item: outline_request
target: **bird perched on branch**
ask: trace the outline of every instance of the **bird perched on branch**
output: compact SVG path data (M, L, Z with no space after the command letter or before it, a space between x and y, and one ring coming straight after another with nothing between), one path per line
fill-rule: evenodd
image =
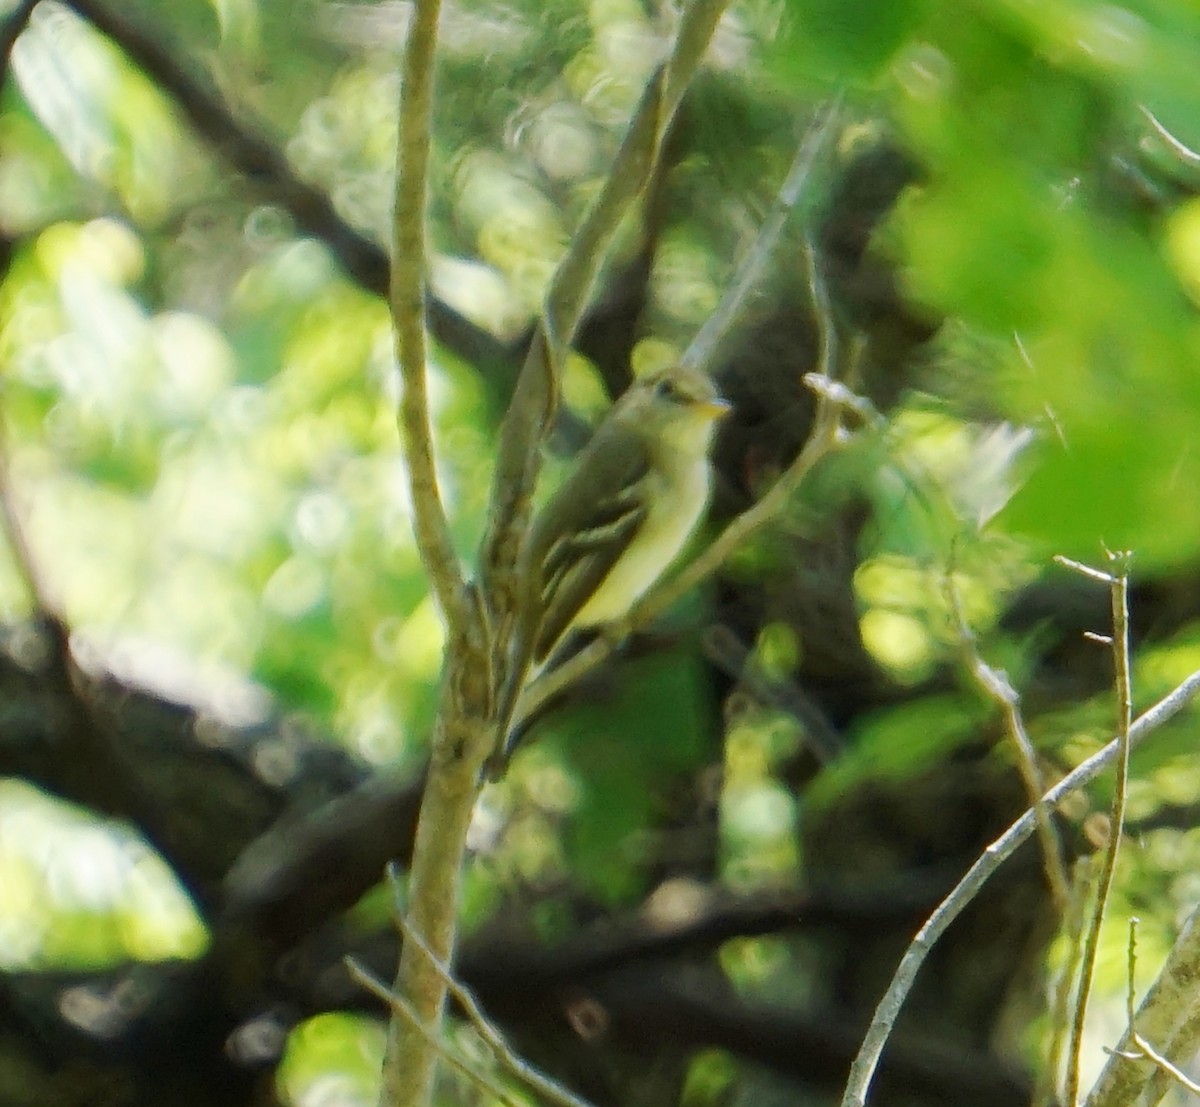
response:
M706 374L690 367L676 366L636 381L611 409L579 455L568 477L534 518L525 550L519 623L507 699L506 722L528 677L546 667L556 648L573 631L619 623L677 557L698 524L712 487L708 453L717 421L731 410Z

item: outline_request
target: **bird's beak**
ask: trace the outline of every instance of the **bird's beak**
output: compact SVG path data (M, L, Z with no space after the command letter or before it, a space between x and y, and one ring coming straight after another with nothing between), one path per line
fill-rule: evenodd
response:
M733 409L732 405L723 399L717 399L697 401L694 406L697 413L710 421L717 421L729 415Z

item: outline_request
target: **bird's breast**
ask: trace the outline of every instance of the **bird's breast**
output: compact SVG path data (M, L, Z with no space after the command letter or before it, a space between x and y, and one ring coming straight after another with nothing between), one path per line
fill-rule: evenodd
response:
M647 475L646 501L651 507L626 549L574 620L576 626L592 626L614 621L626 615L633 604L653 585L679 554L694 530L707 503L710 485L708 461L703 459L675 474L652 468Z

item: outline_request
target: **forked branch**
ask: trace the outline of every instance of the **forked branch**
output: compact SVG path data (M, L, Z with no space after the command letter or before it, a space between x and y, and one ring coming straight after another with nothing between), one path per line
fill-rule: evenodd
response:
M840 1107L863 1107L888 1037L926 956L952 923L997 870L1035 832L1036 818L1032 806L987 848L952 891L932 913L906 951L877 1009L854 1062ZM1192 673L1170 693L1136 719L1129 728L1127 748L1131 751L1188 705L1200 691L1200 670ZM1126 743L1116 738L1070 773L1044 795L1043 803L1052 807L1099 776L1119 757ZM1102 1107L1116 1107L1117 1100L1107 1100ZM1089 1103L1088 1107L1101 1107L1100 1103Z

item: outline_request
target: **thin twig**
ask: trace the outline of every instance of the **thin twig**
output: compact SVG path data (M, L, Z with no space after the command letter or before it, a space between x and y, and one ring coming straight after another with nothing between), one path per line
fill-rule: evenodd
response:
M1054 984L1050 1008L1050 1039L1046 1054L1046 1062L1039 1076L1031 1102L1037 1107L1049 1107L1060 1102L1057 1089L1062 1069L1062 1059L1070 1032L1072 997L1082 955L1082 938L1085 915L1096 876L1095 858L1089 855L1080 859L1075 866L1075 878L1070 887L1071 892L1068 910L1063 918L1062 929L1068 939L1068 949L1058 978Z
M1111 1055L1086 1101L1087 1107L1125 1107L1130 1104L1158 1103L1172 1078L1164 1069L1136 1064L1142 1057L1135 1039L1156 1043L1155 1052L1176 1067L1191 1060L1200 1044L1200 1002L1195 983L1200 975L1200 909L1194 909L1183 925L1158 976L1151 985L1116 1049L1109 1051Z
M1135 1017L1136 970L1136 954L1137 930L1140 920L1135 916L1129 919L1129 935L1127 947L1127 970L1126 1013L1128 1026L1133 1030Z
M1168 148L1181 164L1190 170L1200 170L1200 153L1184 143L1168 130L1154 114L1142 104L1139 111L1150 125L1157 136Z
M404 384L399 413L409 478L415 535L423 564L450 630L461 632L469 616L463 580L438 487L427 390L426 302L426 218L432 99L439 0L417 0L407 37L402 70L402 101L399 120L393 251L389 295L395 333L396 355Z
M516 1054L497 1027L490 1021L471 992L456 979L445 964L428 945L403 915L398 913L399 923L405 940L414 942L445 982L450 993L462 1009L485 1043L504 1067L540 1095L561 1107L593 1107L588 1101L578 1096Z
M1144 1055L1173 1080L1190 1092L1196 1095L1200 1095L1200 1085L1191 1079L1147 1042L1139 1035L1135 1033L1132 1037L1132 1041Z
M759 501L733 520L713 542L677 576L667 582L639 605L635 612L639 623L644 624L670 607L695 586L713 573L738 546L777 514L805 478L837 443L843 411L853 403L852 395L833 378L838 356L837 333L820 264L815 249L806 241L804 252L808 268L809 291L819 339L818 371L804 375L804 383L817 394L817 405L809 438L798 456Z
M474 1084L508 1107L524 1107L523 1103L496 1082L451 1049L441 1036L433 1031L422 1022L411 1005L389 988L352 957L348 956L344 960L348 973L355 982L384 1003L397 1014L435 1050L439 1056Z
M1136 973L1136 951L1138 918L1132 916L1129 921L1129 936L1127 948L1127 973L1126 1010L1129 1030L1127 1035L1128 1043L1136 1047L1135 1052L1123 1047L1106 1052L1131 1061L1148 1059L1171 1079L1195 1095L1200 1095L1200 1085L1192 1080L1166 1057L1160 1053L1136 1031L1134 1006Z
M742 314L768 263L777 248L782 232L799 202L806 199L813 173L823 156L841 118L843 98L839 95L818 108L804 134L787 175L745 258L740 264L732 282L716 309L706 320L681 357L683 364L703 369L710 367L726 335ZM827 308L823 310L814 304L814 310L819 320L827 316ZM830 376L830 367L823 364L817 371Z
M1079 980L1067 1057L1065 1107L1075 1107L1079 1097L1081 1055L1085 1017L1093 980L1100 933L1115 875L1116 863L1123 829L1128 777L1130 726L1132 718L1132 698L1129 651L1128 592L1128 553L1109 554L1109 563L1113 571L1108 574L1113 624L1112 642L1117 700L1117 736L1118 748L1108 845L1104 854L1092 916L1084 933ZM1094 578L1095 571L1085 574Z
M836 398L834 389L838 354L838 335L828 290L820 265L820 258L812 240L805 238L804 253L807 268L809 295L818 337L818 356L815 379L806 382L821 396L829 395ZM854 396L847 390L844 396L846 404L861 412L861 404L870 406L869 401ZM851 373L855 372L863 350L861 342L854 347L849 366Z
M1042 801L1045 785L1022 715L1020 697L1004 672L989 665L982 656L975 636L965 618L951 565L943 576L943 589L948 606L955 623L960 651L967 671L982 693L1000 709L1017 756L1017 765L1035 814L1037 830L1041 845L1047 881L1059 916L1065 914L1069 899L1068 885L1060 842L1052 822L1052 812Z
M1035 832L1035 814L1031 807L988 847L930 916L904 954L876 1011L852 1068L840 1107L863 1107L887 1039L924 960L941 936L1000 866ZM1200 670L1196 670L1135 721L1128 730L1128 747L1132 749L1186 706L1200 691ZM1042 801L1052 807L1097 777L1121 754L1122 741L1115 737L1100 751L1073 770L1046 793Z
M1062 555L1056 555L1053 559L1056 563L1094 581L1110 586L1113 582L1113 574Z

